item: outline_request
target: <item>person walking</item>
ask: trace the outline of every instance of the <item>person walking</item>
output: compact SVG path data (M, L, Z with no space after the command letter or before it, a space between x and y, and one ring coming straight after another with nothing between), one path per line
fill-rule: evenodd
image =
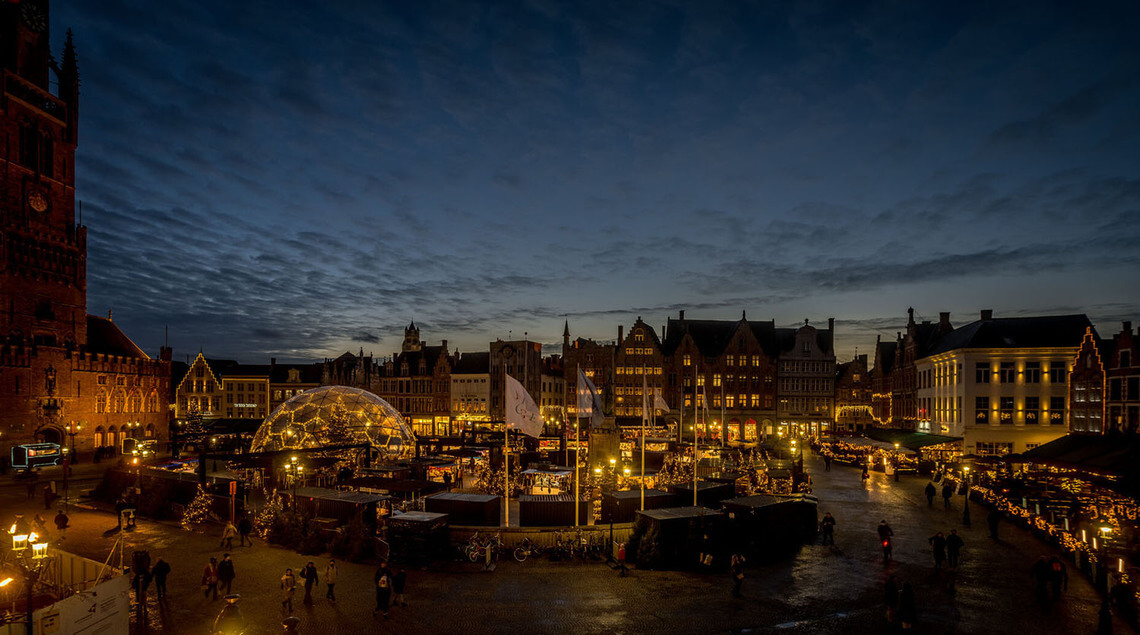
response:
M991 539L995 541L999 541L998 534L998 530L1001 518L1001 512L995 509L988 514L987 519L988 526Z
M941 492L944 503L944 509L952 509L951 498L954 493L954 486L947 480L943 486Z
M69 526L69 516L61 509L60 509L54 519L54 522L60 535L60 540L64 540L66 531Z
M942 532L938 532L928 540L932 547L934 560L935 560L935 569L941 569L946 557L946 540Z
M236 577L233 562L230 557L229 553L224 553L222 559L217 568L217 575L223 595L229 595L231 592L231 586L234 579Z
M834 518L830 512L827 512L821 521L820 524L822 535L822 545L834 545L834 529L836 522Z
M899 602L899 589L897 581L894 575L890 575L884 586L885 615L888 623L892 628L896 621Z
M911 631L917 619L917 614L916 601L912 584L906 581L903 586L899 601L898 617L902 631Z
M282 607L288 609L288 613L292 615L293 609L293 598L295 594L296 586L296 578L291 568L287 568L281 579L282 599Z
M232 539L237 536L237 531L232 522L227 521L226 525L225 525L219 546L221 548L232 549Z
M300 576L304 581L304 587L305 593L303 601L306 605L312 602L311 592L314 585L319 584L319 579L318 572L313 561L309 561L301 571Z
M869 479L869 473L868 469L865 465L862 470L861 477L862 482L865 484Z
M373 618L377 613L382 611L385 619L387 620L392 588L392 582L386 563L381 563L374 576L374 580L376 591L376 607L373 612Z
M252 540L250 537L252 530L252 524L248 516L243 516L237 526L238 535L240 536L239 546L246 546L245 543L249 541L249 546L253 546Z
M335 560L330 560L324 572L324 579L326 586L326 599L327 599L334 603L336 602L335 593L335 586L339 573Z
M51 504L54 498L54 493L52 492L51 485L45 485L43 490L44 504L44 509L47 510L51 509Z
M937 493L936 487L934 486L933 482L928 482L924 490L925 495L928 501L928 507L933 507L933 501Z
M1048 598L1048 587L1051 570L1050 564L1046 556L1042 555L1038 559L1032 566L1030 572L1035 582L1035 596L1039 602L1047 602Z
M402 607L406 607L405 589L407 576L405 568L401 567L397 571L393 577L392 584L393 599L391 604L394 606L398 605Z
M170 565L160 557L152 569L151 574L155 583L157 598L160 602L166 598L166 583L167 577L171 571Z
M33 525L37 532L45 538L49 538L50 536L46 523L46 519L41 514L37 513L33 519Z
M964 546L964 542L955 529L951 529L950 533L946 538L946 548L949 568L953 569L957 569L961 550Z
M738 554L733 554L731 558L731 565L730 570L733 584L731 593L732 597L738 598L742 597L741 589L744 576L744 558Z
M1051 598L1055 601L1060 599L1062 590L1067 591L1068 576L1066 567L1063 563L1057 556L1053 556L1049 562L1049 581L1051 592Z
M825 472L830 472L831 468L831 458L830 454L824 454Z
M879 537L883 550L883 559L885 565L891 559L892 551L891 539L893 536L893 531L884 519L880 523L877 529Z
M452 477L450 471L445 471L443 475L443 482L447 491L450 492L452 484Z
M217 588L219 580L218 573L218 563L216 558L211 557L208 562L203 571L202 579L202 583L205 587L204 597L210 597L212 593L212 599L216 600L218 596Z

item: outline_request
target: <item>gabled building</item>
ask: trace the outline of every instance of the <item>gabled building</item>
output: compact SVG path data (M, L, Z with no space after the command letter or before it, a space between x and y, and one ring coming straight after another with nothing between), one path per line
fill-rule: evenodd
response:
M639 425L643 415L643 394L653 395L654 389L663 389L663 376L665 359L660 341L654 329L638 317L627 335L623 326L619 326L617 342L614 352L613 399L613 414L619 421L630 424Z
M1072 433L1105 434L1110 429L1106 426L1105 405L1106 368L1105 360L1110 358L1115 345L1112 340L1099 339L1090 327L1085 334L1072 366L1068 381L1068 431Z
M919 401L918 390L920 385L915 362L931 353L945 336L954 330L948 312L941 313L937 324L925 320L920 323L916 322L913 308L909 308L905 333L899 332L893 347L885 347L880 342L876 350L875 384L873 397L876 420L881 426L911 431L934 432L929 427L929 413ZM883 358L888 349L895 355L892 361Z
M926 357L916 360L918 406L924 427L933 433L963 437L963 449L966 454L994 456L1023 452L1066 434L1069 372L1091 324L1085 315L1073 315L1019 318L994 318L991 311L981 311L980 319L946 334Z
M562 355L566 392L565 401L567 412L567 433L572 436L574 427L580 418L587 414L578 412L577 405L578 373L579 369L594 383L606 404L608 414L613 405L614 384L617 344L610 342L597 342L591 339L579 338L571 342L568 321L564 325ZM588 425L584 420L582 425Z
M868 355L855 355L852 361L837 365L835 381L835 431L860 432L873 424L872 411L872 381L868 371Z
M782 344L779 356L777 401L777 416L781 427L786 427L799 434L817 435L829 432L834 422L834 383L836 364L834 349L834 319L830 318L827 330L818 329L805 322L804 326L797 329L780 329Z
M320 387L324 368L324 364L278 364L276 358L271 358L269 368L270 383L269 412L271 413L284 402L309 389Z
M1122 330L1112 338L1111 350L1106 350L1103 355L1107 358L1106 369L1105 405L1107 428L1135 434L1140 428L1140 358L1140 342L1134 335L1131 322L1127 321L1122 324Z
M269 413L270 366L241 364L233 360L208 359L200 352L190 364L185 375L179 380L175 390L174 417L180 421L198 417L204 420L219 419L264 419Z
M490 352L472 352L453 355L450 383L451 419L453 425L452 434L490 421L489 407L490 395Z
M417 435L430 436L444 436L450 434L451 394L451 360L445 339L440 346L425 346L419 338L419 329L412 323L405 330L405 339L400 353L395 354L381 366L378 379L373 381L369 390L386 401L398 410Z

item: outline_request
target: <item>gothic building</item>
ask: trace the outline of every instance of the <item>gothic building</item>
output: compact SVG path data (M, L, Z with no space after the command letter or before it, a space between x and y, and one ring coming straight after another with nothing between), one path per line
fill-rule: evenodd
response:
M37 441L56 442L83 452L102 446L118 446L127 435L165 439L168 431L168 401L170 377L170 349L163 348L155 360L138 348L110 319L87 315L86 289L86 227L75 222L75 152L78 141L79 81L77 57L70 30L57 64L49 48L48 2L26 0L0 4L0 129L6 141L0 147L4 170L0 182L0 451L7 455L12 446ZM54 75L59 90L52 92L50 75Z

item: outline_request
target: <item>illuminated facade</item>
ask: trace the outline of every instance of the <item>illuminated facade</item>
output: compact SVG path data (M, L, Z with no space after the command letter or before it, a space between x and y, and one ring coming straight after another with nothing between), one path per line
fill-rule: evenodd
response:
M1068 427L1070 432L1079 433L1104 434L1107 430L1105 424L1105 400L1106 370L1101 355L1111 355L1113 342L1098 339L1090 327L1086 332L1073 364L1069 379L1068 410Z
M148 356L107 317L87 315L86 281L87 229L75 220L75 154L78 136L79 79L76 52L69 32L57 64L50 51L47 4L0 3L0 126L7 141L0 150L4 166L0 184L0 453L8 455L10 446L33 442L54 442L81 452L107 446L119 448L124 437L167 439L171 351L163 347L157 360Z
M374 377L369 390L377 394L400 412L416 434L423 436L445 436L451 434L451 359L448 352L448 341L443 339L441 346L426 346L420 339L420 331L413 322L406 329L401 351L385 361L378 367L379 373L368 373Z
M450 381L451 418L457 429L465 428L472 424L485 423L490 420L489 409L490 389L489 385L490 375L490 358L488 352L455 353Z
M941 313L937 325L929 321L916 322L914 309L909 307L906 329L897 333L895 343L883 343L877 339L873 384L872 409L875 421L881 426L913 431L932 432L928 424L929 418L922 411L917 393L919 384L916 365L916 361L930 354L953 329L948 311Z
M1131 322L1127 321L1122 324L1122 331L1114 336L1106 360L1105 412L1108 429L1134 433L1140 429L1140 364L1137 359L1140 352L1140 343L1134 335Z
M802 434L822 434L830 431L834 423L834 383L836 371L836 362L834 352L834 319L829 319L828 330L818 329L806 323L794 332L794 338L786 341L779 354L777 412L780 424Z
M943 337L938 347L927 356L916 361L919 428L938 434L963 437L963 452L983 456L1019 453L1060 437L1068 431L1066 412L1069 373L1086 331L1092 329L1088 317L1080 315L994 319L990 311L983 311L981 319L957 329Z
M835 429L839 431L854 432L863 430L873 424L872 411L872 383L868 371L868 355L856 355L852 361L837 365L835 379Z

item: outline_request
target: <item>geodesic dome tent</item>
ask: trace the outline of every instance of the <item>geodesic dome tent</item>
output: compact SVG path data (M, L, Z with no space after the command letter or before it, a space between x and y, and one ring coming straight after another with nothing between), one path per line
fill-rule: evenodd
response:
M325 386L306 391L286 401L268 416L257 431L250 449L254 452L268 452L299 449L313 449L330 446L369 443L385 458L401 457L410 454L414 447L413 433L397 411L383 399L365 390L343 386Z

